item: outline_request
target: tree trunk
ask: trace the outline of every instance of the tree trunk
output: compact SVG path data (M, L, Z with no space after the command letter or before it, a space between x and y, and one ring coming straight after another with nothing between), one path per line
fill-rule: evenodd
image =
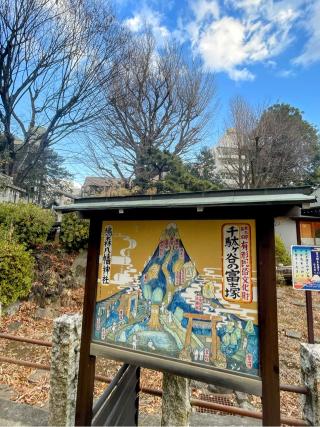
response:
M14 144L14 136L9 132L4 132L6 140L6 144L8 151L8 159L6 163L5 172L8 176L12 177L14 175L14 171L16 156Z

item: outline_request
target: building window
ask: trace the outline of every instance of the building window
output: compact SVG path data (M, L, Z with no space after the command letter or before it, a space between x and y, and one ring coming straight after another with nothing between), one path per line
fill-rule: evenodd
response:
M304 245L320 245L320 221L303 221L301 222L300 223L300 228L301 244Z

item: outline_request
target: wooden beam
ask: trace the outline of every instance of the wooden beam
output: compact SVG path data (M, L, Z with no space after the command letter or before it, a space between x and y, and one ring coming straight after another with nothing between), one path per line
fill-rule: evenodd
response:
M258 270L258 289L259 311L260 349L260 362L262 382L263 426L280 426L280 397L279 374L278 332L277 317L277 305L276 284L275 261L274 220L272 216L258 218L256 222Z
M90 356L90 348L92 328L94 317L94 313L96 298L97 280L98 274L101 231L101 222L91 219L90 224L86 276L83 308L82 334L81 341L78 385L77 396L75 426L86 426L91 425L92 415L93 396L94 386L95 362L95 356Z

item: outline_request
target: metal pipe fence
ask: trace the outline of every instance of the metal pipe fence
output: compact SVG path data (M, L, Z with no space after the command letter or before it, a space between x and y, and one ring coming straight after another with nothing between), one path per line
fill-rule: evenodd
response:
M262 419L262 413L245 409L197 399L191 398L190 400L191 406L218 411L241 416L244 416L257 419ZM9 363L41 370L50 371L50 366L48 365L21 360L8 357L0 356L0 363ZM2 333L0 333L0 338L37 345L49 347L53 347L51 342L19 336ZM308 389L304 386L298 385L280 384L280 390L282 391L300 394L308 394ZM309 425L306 421L288 417L281 417L281 423L294 426L305 426ZM140 387L140 392L145 394L154 395L152 396L162 397L162 390L146 387ZM113 379L102 375L95 375L95 380L101 382L108 384L112 383Z
M0 333L0 338L21 342L33 344L41 346L52 347L52 343L48 341L39 340L39 339L28 338L10 334Z

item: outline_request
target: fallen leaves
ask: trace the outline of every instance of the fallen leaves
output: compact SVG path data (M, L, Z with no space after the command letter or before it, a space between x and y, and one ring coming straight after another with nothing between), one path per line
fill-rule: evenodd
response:
M303 291L294 291L290 286L280 286L278 290L278 318L279 340L280 373L281 383L300 385L300 341L285 334L289 330L301 333L302 342L307 342L306 316L304 303L305 295ZM2 362L0 366L0 383L9 386L12 391L11 399L21 402L43 407L48 405L49 387L49 375L34 375L36 370ZM52 319L46 318L39 318L35 315L37 308L35 303L28 301L22 303L17 312L10 316L2 316L0 326L0 331L36 339L51 341ZM50 348L0 339L0 355L50 365ZM284 416L301 418L301 396L293 393L281 392L281 411ZM62 314L82 312L83 289L72 289L68 306L53 306L57 316ZM161 398L141 393L139 405L141 412L149 414L159 413L161 406ZM141 386L158 389L162 389L162 374L158 372L142 369L141 380ZM104 376L113 377L121 365L119 362L97 358L96 373ZM313 298L315 307L314 314L315 336L320 338L320 295L314 291ZM95 381L95 397L99 396L108 384ZM249 400L257 410L261 410L261 398L252 395ZM205 385L201 390L193 389L193 396L197 397L206 390ZM33 375L39 378L35 381L30 380ZM14 325L14 333L10 328Z

